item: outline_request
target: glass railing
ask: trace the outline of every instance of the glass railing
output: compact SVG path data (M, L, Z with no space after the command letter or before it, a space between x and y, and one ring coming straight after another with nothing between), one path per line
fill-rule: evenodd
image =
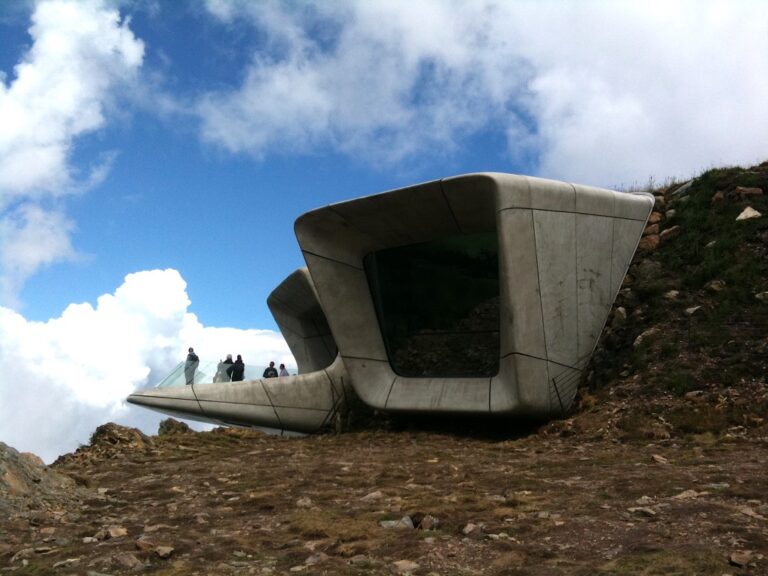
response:
M193 384L203 384L223 382L230 382L230 376L226 374L226 369L229 365L219 361L209 361L201 360L198 365L194 373ZM185 372L186 361L182 361L160 382L154 387L159 388L182 386L187 385L187 376ZM244 380L250 380L262 378L265 366L246 365L245 364ZM294 375L295 371L289 370L290 375Z

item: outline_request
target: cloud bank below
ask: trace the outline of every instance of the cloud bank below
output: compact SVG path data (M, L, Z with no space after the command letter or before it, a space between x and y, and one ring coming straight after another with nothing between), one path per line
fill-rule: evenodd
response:
M94 306L88 303L72 304L59 317L43 322L31 322L10 309L0 308L0 412L0 440L20 450L34 452L47 461L88 441L89 436L98 425L110 421L141 428L148 433L155 433L161 415L126 405L124 399L133 391L156 383L186 357L186 348L193 345L202 359L221 359L228 353L242 355L246 363L261 366L272 360L296 366L281 334L268 330L244 330L203 326L190 311L185 282L177 271L169 269L138 272L126 276L124 283L111 294L102 295Z

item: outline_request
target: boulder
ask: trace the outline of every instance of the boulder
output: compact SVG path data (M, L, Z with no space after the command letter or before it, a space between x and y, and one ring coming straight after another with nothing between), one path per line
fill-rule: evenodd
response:
M647 226L642 234L646 236L651 235L658 235L659 233L659 224L655 223L657 224L652 224Z
M651 281L657 279L662 273L662 267L661 263L649 258L646 258L633 267L633 272L636 279L645 282Z
M659 328L653 327L646 330L636 337L633 343L633 348L638 348L643 342L659 333Z
M660 243L660 239L659 235L649 235L643 237L640 241L638 246L638 250L650 252L655 251L658 247Z
M736 219L738 221L746 220L750 219L754 219L762 217L762 214L758 211L749 206L742 211Z
M676 197L680 197L684 196L688 194L693 183L693 180L689 180L673 191L672 195Z
M659 238L661 242L667 242L677 237L681 232L681 226L674 226L664 230L660 233Z
M762 196L764 193L763 189L756 187L747 187L737 186L734 191L734 192L740 199L744 199L753 197Z

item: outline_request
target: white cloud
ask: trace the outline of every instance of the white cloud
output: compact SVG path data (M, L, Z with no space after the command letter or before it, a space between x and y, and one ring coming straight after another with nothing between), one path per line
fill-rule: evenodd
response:
M686 176L714 164L748 163L765 158L764 139L768 123L768 17L760 2L492 2L398 1L327 3L317 6L225 0L209 0L209 11L228 25L241 21L257 27L269 37L246 71L241 87L208 93L199 104L204 139L258 157L274 151L311 151L325 147L377 161L396 161L439 150L456 150L466 135L488 127L508 135L510 158L536 156L539 175L605 185L646 181L649 177Z
M0 170L0 189L6 202L19 195L60 194L68 190L73 180L68 160L75 137L101 128L105 122L105 109L115 88L134 77L143 60L144 44L135 37L117 11L110 9L101 0L48 0L39 2L32 16L32 25L29 30L32 41L31 48L15 68L15 76L9 85L0 85Z
M91 173L82 178L70 162L72 150L78 138L102 128L117 88L134 80L143 60L144 46L131 32L127 22L121 22L119 13L102 0L44 0L36 4L29 31L32 41L31 47L15 68L13 78L0 81L0 223L5 242L10 242L16 250L4 246L0 263L0 285L4 304L15 305L16 292L27 278L40 266L73 257L70 234L74 228L59 208L49 208L50 200L62 197L102 181L110 160L91 166ZM34 234L29 233L33 217L47 223ZM33 258L20 263L22 256L33 254ZM47 224L64 223L62 229Z
M302 151L330 145L349 153L394 162L434 144L449 145L454 136L478 128L489 109L501 103L489 101L472 65L479 63L469 44L452 40L476 35L475 22L459 10L438 3L370 3L321 5L309 9L282 4L252 5L216 1L214 13L229 20L241 12L270 34L266 51L255 55L239 90L214 92L200 99L203 139L221 144L231 151L246 151L258 157L275 150ZM316 30L320 27L339 31L335 36L318 38ZM422 34L418 28L428 20L429 33Z
M160 416L125 404L124 399L135 390L157 383L186 357L186 348L193 344L202 360L217 360L227 353L242 354L247 365L264 366L270 359L296 366L281 334L267 330L241 330L203 326L188 310L189 304L185 282L176 270L141 271L125 277L125 282L112 294L101 295L95 306L87 303L69 305L60 316L45 322L34 322L7 308L0 308L0 396L0 440L20 450L37 453L47 461L88 441L89 434L100 424L109 421L142 428L146 433L155 433Z
M16 304L16 295L24 282L40 267L56 261L75 259L76 255L70 241L70 235L74 227L73 222L60 212L44 210L34 204L24 204L0 216L0 262L2 269L0 276L0 301L7 302L11 307Z

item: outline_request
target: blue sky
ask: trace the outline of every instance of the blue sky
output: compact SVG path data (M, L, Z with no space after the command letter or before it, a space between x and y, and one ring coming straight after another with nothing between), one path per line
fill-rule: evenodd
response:
M153 431L159 418L124 404L126 394L157 381L194 345L203 358L242 352L247 363L293 362L264 302L270 291L303 262L293 235L293 221L304 211L329 203L456 174L479 171L515 172L602 186L629 187L667 179L684 180L711 166L755 163L765 159L768 122L768 16L761 2L559 2L347 1L312 3L227 0L191 2L80 0L38 0L0 3L0 370L0 440L50 459L84 441L96 425L111 419ZM46 426L30 426L31 415L53 413Z

